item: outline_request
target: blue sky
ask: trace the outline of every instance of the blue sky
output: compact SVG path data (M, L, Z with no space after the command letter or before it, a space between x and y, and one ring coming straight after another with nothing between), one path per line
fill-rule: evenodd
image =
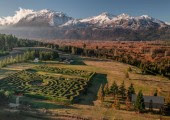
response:
M13 15L16 10L20 7L24 8L37 10L46 9L51 9L56 11L60 11L66 13L70 16L77 18L83 18L91 16L97 15L103 12L108 12L116 15L118 14L125 13L129 14L133 16L137 16L145 14L159 19L165 21L170 22L170 0L0 0L0 17L5 16Z

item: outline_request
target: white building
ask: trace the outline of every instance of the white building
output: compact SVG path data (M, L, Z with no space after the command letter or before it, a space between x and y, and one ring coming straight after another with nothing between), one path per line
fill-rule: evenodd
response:
M39 58L35 58L34 61L36 63L40 62L39 61Z

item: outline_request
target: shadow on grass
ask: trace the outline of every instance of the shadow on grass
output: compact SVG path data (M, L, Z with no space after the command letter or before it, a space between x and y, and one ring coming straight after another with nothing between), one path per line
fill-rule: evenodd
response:
M81 60L76 60L72 62L71 65L87 65Z
M75 103L79 104L88 105L94 105L93 101L97 100L97 96L99 89L101 85L105 85L107 82L107 75L105 74L95 74L95 75L89 84L87 88L84 93L83 93L79 96L76 98Z
M78 109L75 107L63 104L51 103L44 101L39 101L25 97L21 99L20 103L24 105L29 105L33 108L40 109L44 108L47 109Z
M33 102L32 104L31 102L31 107L38 109L43 109L41 108L50 109L78 109L72 106L60 105L52 103L40 102Z
M5 75L10 74L17 72L17 70L4 69L1 69L0 72L0 77L4 77L3 76L5 77Z
M26 117L21 115L22 114L15 113L17 112L11 112L4 109L3 111L0 107L1 111L0 109L0 120L26 120Z
M83 59L83 60L92 61L100 61L98 62L102 61L107 62L111 61L111 60L103 58L94 58L90 57L92 58L88 57L89 58L86 57L84 58Z

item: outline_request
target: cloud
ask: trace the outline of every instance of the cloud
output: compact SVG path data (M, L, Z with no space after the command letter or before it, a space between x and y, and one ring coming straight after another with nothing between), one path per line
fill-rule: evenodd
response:
M167 25L170 25L170 22L166 22Z
M4 17L0 18L0 25L8 25L17 23L18 21L30 14L36 13L32 10L30 9L24 9L20 7L18 11L17 10L14 16L12 16Z

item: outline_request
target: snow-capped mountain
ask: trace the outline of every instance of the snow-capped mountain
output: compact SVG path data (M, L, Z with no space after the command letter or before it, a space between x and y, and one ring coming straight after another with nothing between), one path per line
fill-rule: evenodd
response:
M13 16L6 17L0 18L0 25L3 26L17 25L20 26L45 26L72 27L89 27L87 26L99 27L103 28L110 27L108 28L115 27L120 27L136 29L140 28L157 27L162 27L166 26L166 23L162 21L155 19L146 15L144 15L137 17L133 17L129 15L125 14L117 15L113 15L106 12L103 13L97 16L92 17L83 19L76 19L72 18L61 12L56 12L51 10L43 9L45 10L36 11L28 9L24 9L20 8L19 11L16 11L16 14Z
M95 27L108 28L112 28L119 27L126 28L137 29L141 28L158 27L165 27L166 25L166 23L157 19L152 18L147 15L143 15L138 17L133 17L127 14L124 14L124 13L120 15L116 16L105 12L105 13L100 14L100 15L84 19L78 20L80 21L75 23L82 23L90 25L93 25ZM69 21L67 24L66 22L67 26L71 24L72 26L73 24Z
M106 12L105 12L101 14L100 15L88 18L87 18L80 20L80 22L85 23L96 24L100 26L111 23L111 22L114 17L114 16Z
M30 26L32 25L37 26L41 25L50 26L58 26L64 24L70 20L72 19L74 19L61 12L57 12L45 9L39 11L35 11L28 9L24 9L20 8L18 12L17 10L16 13L14 16L10 17L11 16L7 17L0 18L0 25L5 26L3 25L8 26L12 25L25 26Z
M131 16L127 14L113 15L109 13L105 12L100 14L96 16L91 17L82 19L77 19L70 17L64 13L45 9L38 11L28 9L24 9L20 8L15 14L14 16L2 17L0 19L0 33L13 34L19 37L29 38L54 39L58 38L60 39L64 38L65 39L95 39L128 40L154 39L161 38L169 38L170 31L170 27L167 23L157 19L151 17L147 15L137 16L138 17Z

